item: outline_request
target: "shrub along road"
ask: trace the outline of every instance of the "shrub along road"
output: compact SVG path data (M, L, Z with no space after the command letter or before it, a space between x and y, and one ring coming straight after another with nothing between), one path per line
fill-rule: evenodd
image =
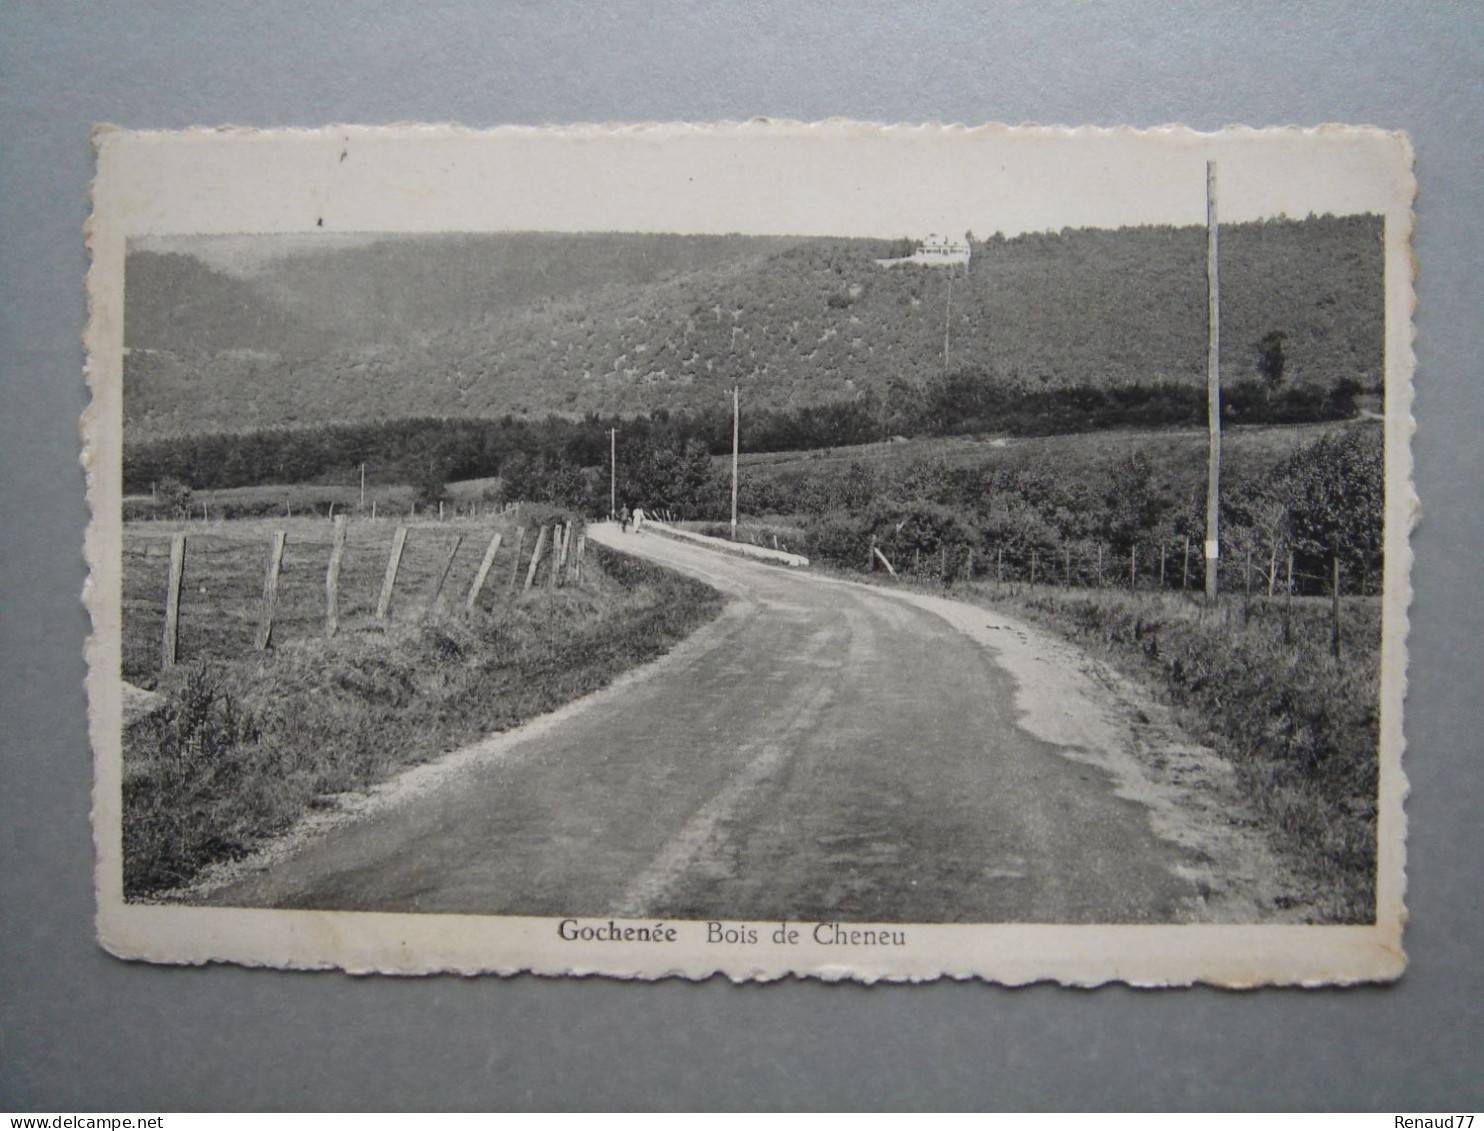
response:
M732 598L725 613L660 660L534 724L485 741L393 782L355 814L196 899L227 905L360 910L682 918L982 922L1233 921L1297 917L1276 864L1222 761L1182 736L1148 697L1071 646L991 610L761 565L647 534L622 534L612 526L592 528L590 537L707 581Z

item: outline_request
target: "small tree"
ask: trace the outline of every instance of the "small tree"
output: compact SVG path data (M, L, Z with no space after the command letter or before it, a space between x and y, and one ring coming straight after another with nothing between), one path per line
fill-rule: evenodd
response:
M1285 376L1286 360L1283 344L1287 335L1283 330L1273 330L1264 336L1257 345L1257 365L1258 373L1269 390L1276 390L1281 386Z
M1325 578L1331 554L1338 556L1348 576L1375 576L1381 566L1384 525L1384 449L1381 428L1364 424L1353 426L1336 435L1325 436L1299 449L1269 475L1288 510L1287 526L1303 571Z
M432 506L444 501L448 498L446 486L447 464L441 456L430 456L418 460L413 467L412 480L416 501L421 504Z
M193 494L191 488L179 480L168 476L157 483L155 495L157 506L172 516L179 518L189 517L193 508Z
M1103 539L1121 553L1141 541L1149 541L1163 516L1164 505L1154 482L1153 466L1145 453L1137 451L1116 464L1107 474L1103 500Z

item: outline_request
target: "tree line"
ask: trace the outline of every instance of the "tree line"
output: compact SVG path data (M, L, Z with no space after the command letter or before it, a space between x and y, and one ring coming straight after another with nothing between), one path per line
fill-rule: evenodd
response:
M732 421L728 406L682 413L660 409L642 415L479 419L418 418L185 436L127 443L124 455L124 490L141 494L170 479L198 490L273 484L352 483L365 464L381 482L411 483L425 501L437 501L449 481L495 477L512 480L511 497L557 499L572 506L574 487L608 466L610 428L618 431L628 461L655 465L730 452ZM744 407L745 449L750 452L804 451L851 446L903 436L939 436L988 433L1035 436L1123 427L1195 426L1205 421L1205 390L1195 384L1170 381L1048 390L970 366L957 368L921 386L896 383L883 393L866 392L852 399L786 409ZM1229 383L1223 393L1226 418L1237 424L1282 424L1346 419L1355 415L1360 383L1345 378L1328 387L1285 386L1279 381L1246 379ZM648 485L646 476L623 468L620 474L640 476L632 490Z

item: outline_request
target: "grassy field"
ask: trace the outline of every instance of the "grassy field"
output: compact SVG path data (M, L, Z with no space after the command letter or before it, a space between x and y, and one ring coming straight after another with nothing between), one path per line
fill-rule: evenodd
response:
M379 518L426 519L437 515L437 506L417 505L415 488L406 484L375 484L366 490L364 513L360 513L361 494L359 484L305 483L194 490L190 498L191 519L214 520L256 518L328 517L330 513L370 517L374 503ZM489 515L501 509L485 500L486 491L499 486L499 478L482 478L447 484L445 515ZM126 496L123 501L126 520L175 520L150 494Z
M155 623L137 599L125 609L125 677L153 687L164 697L160 707L126 727L124 738L124 878L126 894L135 899L187 884L208 864L242 857L339 792L360 789L491 732L507 729L607 684L621 672L654 658L720 611L722 598L702 584L591 547L580 583L513 596L503 593L512 559L503 551L491 578L498 593L473 615L463 614L462 593L487 539L468 537L456 560L453 608L425 609L427 587L455 528L415 532L409 540L407 596L394 604L391 623L381 627L368 619L391 531L367 524L352 534L360 563L352 570L348 552L344 577L351 611L334 639L323 638L313 591L323 600L323 547L309 544L309 532L289 530L289 547L298 533L304 557L285 561L285 630L266 653L251 648L267 539L201 555L197 606L183 615L182 663L160 672ZM164 586L157 553L146 559Z
M743 478L779 479L844 477L854 463L885 470L901 470L916 462L935 462L950 467L1022 468L1048 462L1064 473L1097 477L1137 451L1149 456L1156 470L1155 487L1173 494L1204 482L1208 438L1204 429L1128 429L1038 437L953 437L917 439L799 452L741 454L739 461ZM1236 479L1266 471L1304 444L1347 427L1347 422L1298 425L1229 427L1222 432L1223 472ZM718 467L730 475L730 456L716 457Z
M287 533L273 637L277 642L322 636L326 606L325 576L331 551L333 527L326 519L299 518L209 522L146 522L125 524L123 598L123 676L142 687L150 688L159 673L171 537L178 532L186 534L187 548L180 607L179 654L182 661L232 659L253 647L272 535L278 529ZM451 569L439 595L439 606L460 609L492 534L502 532L502 542L482 595L481 608L491 612L510 600L509 582L515 566L516 516L412 524L400 564L390 612L392 623L429 615L437 582L449 551L458 543ZM371 627L397 522L350 520L340 575L339 605L341 626L352 631ZM519 588L534 544L535 530L528 528L522 549Z

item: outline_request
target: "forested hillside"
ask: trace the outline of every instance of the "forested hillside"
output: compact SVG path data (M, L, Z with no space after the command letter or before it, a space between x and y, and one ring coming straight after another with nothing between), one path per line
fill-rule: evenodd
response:
M318 237L228 236L145 240L130 248L126 281L126 343L131 349L187 356L235 351L300 358L425 342L429 336L501 313L563 298L600 302L606 292L628 293L678 274L737 261L755 261L796 243L788 239L734 236L660 237L631 233L351 234Z
M378 418L709 411L738 380L753 410L856 401L889 430L898 404L921 404L921 391L946 371L972 374L975 399L991 406L1053 393L1199 384L1205 367L1204 232L1198 228L1153 227L1037 234L975 241L969 268L878 267L896 247L886 240L527 234L387 241L315 257L299 256L239 279L186 254L134 251L128 267L125 413L129 439ZM1382 221L1376 217L1313 218L1224 226L1221 241L1223 371L1228 380L1262 382L1275 391L1377 386L1383 359Z

